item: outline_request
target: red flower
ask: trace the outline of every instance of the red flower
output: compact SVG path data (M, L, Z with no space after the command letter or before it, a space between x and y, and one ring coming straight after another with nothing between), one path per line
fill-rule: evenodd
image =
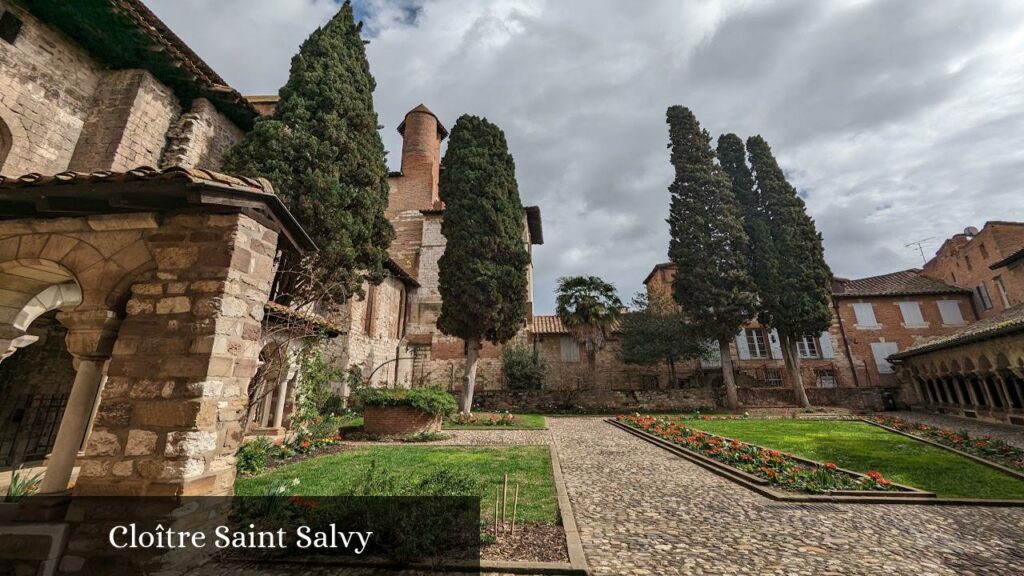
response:
M825 468L829 470L835 470L837 469L837 465L831 462L826 462L824 465Z

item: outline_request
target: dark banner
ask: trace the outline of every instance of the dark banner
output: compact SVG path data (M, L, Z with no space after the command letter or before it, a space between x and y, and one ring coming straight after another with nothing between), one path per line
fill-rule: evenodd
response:
M0 560L0 572L30 569L34 559L45 563L42 538L64 540L59 565L83 575L142 574L225 574L244 562L246 574L259 574L263 564L268 574L303 574L313 565L426 568L458 565L461 571L479 572L481 529L479 499L462 497L305 497L273 494L260 497L181 497L177 498L77 497L69 501L62 521L28 522L34 504L31 498L22 500L18 522L0 522Z

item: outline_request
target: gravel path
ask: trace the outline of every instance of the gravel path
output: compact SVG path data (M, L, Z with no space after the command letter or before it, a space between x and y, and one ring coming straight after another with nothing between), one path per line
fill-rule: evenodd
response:
M928 506L828 505L801 505L774 503L593 417L549 419L589 564L595 575L749 574L754 575L996 575L1022 574L1024 564L1024 509Z
M886 412L881 415L897 417L908 421L955 430L965 430L973 436L982 436L987 435L1001 439L1019 448L1024 449L1024 427L1007 424L994 423L956 416L918 412Z

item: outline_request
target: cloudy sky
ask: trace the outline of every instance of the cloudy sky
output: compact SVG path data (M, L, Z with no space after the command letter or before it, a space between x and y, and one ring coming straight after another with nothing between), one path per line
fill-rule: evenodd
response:
M535 250L537 312L552 311L555 280L560 275L595 274L615 283L625 301L640 288L647 271L666 257L669 167L665 108L676 103L690 107L713 136L726 132L766 137L824 236L827 258L837 276L862 277L921 265L921 256L907 243L931 237L923 246L930 257L946 236L990 219L1024 219L1024 26L1024 1L972 0L934 2L902 0L709 1L481 0L363 0L356 5L369 40L368 57L378 85L375 101L392 170L399 166L401 143L395 129L406 111L423 102L449 126L462 112L485 116L504 129L515 158L522 200L542 207L546 243ZM228 81L245 94L274 94L287 78L289 59L303 39L339 8L330 0L143 0Z

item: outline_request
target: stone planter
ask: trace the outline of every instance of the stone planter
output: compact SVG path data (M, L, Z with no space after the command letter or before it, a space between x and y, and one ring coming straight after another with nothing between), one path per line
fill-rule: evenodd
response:
M18 503L0 502L0 523L14 521L18 508Z
M442 419L441 415L433 415L409 406L365 406L364 411L364 432L368 434L389 436L398 435L404 435L427 432L440 432Z

